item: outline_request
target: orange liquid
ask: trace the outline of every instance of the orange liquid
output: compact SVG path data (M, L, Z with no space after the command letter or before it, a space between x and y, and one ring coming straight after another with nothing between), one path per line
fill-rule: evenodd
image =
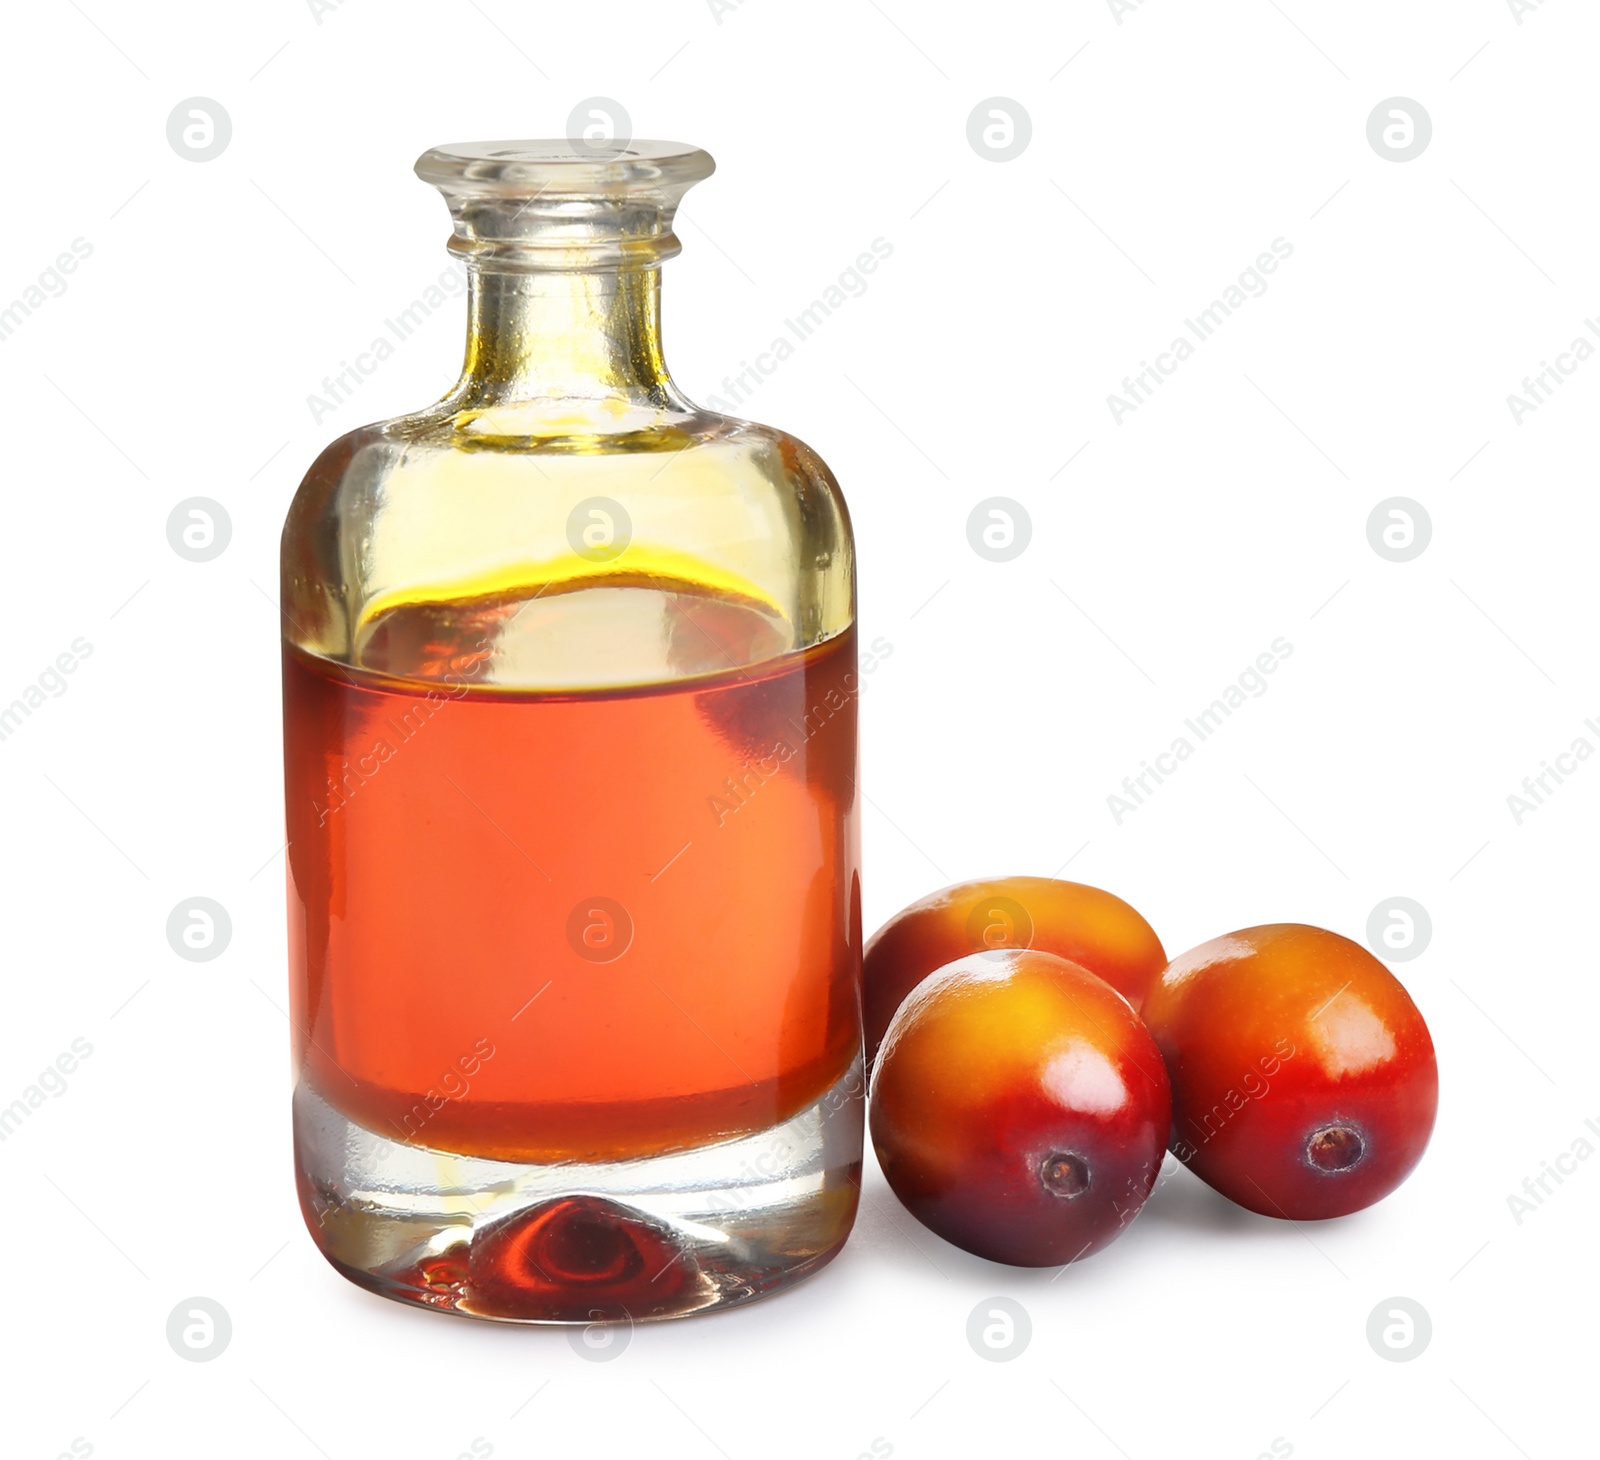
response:
M466 1154L527 1161L608 1160L654 1154L764 1129L802 1110L846 1073L859 1047L860 921L854 630L816 647L741 670L639 689L555 694L381 676L286 649L284 663L292 1020L300 1069L321 1096L349 1117L390 1138Z

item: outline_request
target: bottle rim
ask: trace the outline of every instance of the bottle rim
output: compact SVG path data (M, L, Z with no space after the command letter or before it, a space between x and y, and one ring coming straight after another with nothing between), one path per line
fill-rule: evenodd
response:
M532 196L602 196L618 194L656 193L675 201L689 187L713 174L716 162L704 150L686 143L643 139L591 140L580 137L536 140L482 141L446 144L427 150L415 162L415 174L448 195L522 199Z

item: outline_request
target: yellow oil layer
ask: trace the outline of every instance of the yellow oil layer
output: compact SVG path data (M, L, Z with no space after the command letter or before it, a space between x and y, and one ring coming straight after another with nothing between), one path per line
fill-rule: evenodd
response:
M467 608L484 603L526 600L593 588L649 588L664 592L693 594L752 609L787 623L787 618L778 602L749 579L679 551L630 544L624 554L628 562L596 563L571 552L543 560L517 560L475 574L427 583L411 583L376 593L363 604L355 628L359 643L380 619L401 609L453 606Z

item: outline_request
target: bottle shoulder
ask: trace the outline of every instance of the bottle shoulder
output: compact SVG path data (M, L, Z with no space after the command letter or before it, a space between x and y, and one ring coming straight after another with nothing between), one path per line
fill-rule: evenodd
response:
M665 484L652 493L698 495L712 488L790 491L803 502L845 511L843 492L821 454L800 438L779 428L702 409L650 414L641 425L598 431L588 419L564 431L548 412L534 435L503 411L444 409L439 406L358 427L330 441L309 466L297 492L289 519L324 507L333 498L357 507L390 479L404 477L406 489L450 491L464 480L493 478L537 488L554 480L615 481L619 490L638 487L638 477ZM693 473L678 472L679 465L693 465Z
M614 421L622 430L598 431L592 411L541 409L537 436L517 414L501 408L465 409L447 400L434 408L358 428L332 441L312 463L290 507L282 543L284 604L306 628L296 636L306 648L340 657L355 653L363 629L387 603L480 600L486 593L536 598L618 588L670 591L756 605L791 647L805 647L844 629L855 617L855 564L848 510L832 472L814 448L782 429L691 408Z

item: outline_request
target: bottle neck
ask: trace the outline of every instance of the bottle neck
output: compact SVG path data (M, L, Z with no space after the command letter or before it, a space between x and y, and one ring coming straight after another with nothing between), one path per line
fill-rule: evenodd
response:
M457 429L482 437L586 437L662 429L662 414L695 410L674 388L661 354L658 265L679 251L671 223L686 189L713 173L714 161L702 150L670 142L573 136L563 140L463 143L432 149L417 160L417 174L440 189L452 217L451 251L469 267L470 333L463 376L444 406L458 412Z
M679 402L660 348L660 267L626 267L613 269L513 271L480 264L471 269L469 288L469 333L462 377L454 394L461 409L514 405L582 408L584 402L613 410L619 405L658 410Z

